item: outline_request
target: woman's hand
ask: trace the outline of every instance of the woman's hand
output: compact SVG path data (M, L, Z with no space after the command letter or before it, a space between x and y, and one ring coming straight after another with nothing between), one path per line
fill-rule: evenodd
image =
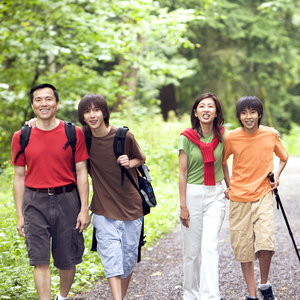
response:
M229 196L228 192L229 194L230 188L229 186L224 192L225 196L226 199L230 200Z
M188 228L189 228L190 218L189 210L188 210L187 206L183 206L185 207L181 207L180 214L180 220L183 226L187 227Z

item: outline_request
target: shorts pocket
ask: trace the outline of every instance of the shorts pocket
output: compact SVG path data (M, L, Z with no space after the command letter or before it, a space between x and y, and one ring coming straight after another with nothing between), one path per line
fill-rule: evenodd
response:
M79 233L79 229L73 228L72 235L72 255L73 259L77 259L81 258L84 252L84 238L82 233Z

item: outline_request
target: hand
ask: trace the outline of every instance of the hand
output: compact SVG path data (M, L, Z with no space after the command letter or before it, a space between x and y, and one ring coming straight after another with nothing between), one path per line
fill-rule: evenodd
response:
M77 218L76 229L78 229L80 225L80 229L79 231L80 233L87 228L90 224L91 220L90 221L89 211L87 210L83 211L80 211Z
M25 124L32 128L36 127L37 118L34 118L30 119L31 120L25 122Z
M127 155L122 155L118 157L117 161L119 164L127 169L131 168L130 167L130 163L129 159Z
M22 216L23 217L18 217L17 220L17 230L19 235L23 237L25 237L25 233L23 229L24 229L24 217Z
M224 191L225 197L226 199L230 200L229 195L230 187L229 187Z
M273 183L270 179L271 191L272 191L278 187L279 185L279 178L275 173L273 178L274 180L274 181Z
M188 208L185 206L183 207L181 207L180 214L180 220L183 226L187 227L188 228L189 228L190 218L190 216Z

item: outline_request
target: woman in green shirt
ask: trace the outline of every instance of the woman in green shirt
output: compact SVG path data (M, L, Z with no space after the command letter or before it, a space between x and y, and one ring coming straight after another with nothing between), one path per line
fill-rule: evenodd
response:
M202 94L195 102L192 108L191 115L191 120L192 128L185 129L181 134L178 145L179 153L179 210L181 227L184 238L183 260L184 282L183 288L185 300L191 300L220 299L218 271L218 254L217 247L219 234L225 214L226 202L224 191L221 181L224 179L224 172L228 172L227 165L222 167L223 138L225 135L225 128L221 126L224 122L221 106L219 101L214 94Z

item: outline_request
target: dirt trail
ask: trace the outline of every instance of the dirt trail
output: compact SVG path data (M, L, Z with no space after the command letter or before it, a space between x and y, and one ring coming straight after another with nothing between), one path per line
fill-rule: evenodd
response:
M156 245L152 248L148 249L143 252L143 259L137 266L134 271L127 295L125 299L150 300L176 300L182 299L182 284L183 280L182 265L182 236L178 225L173 231L159 239ZM276 252L273 258L271 268L269 280L275 288L278 300L287 300L295 299L300 300L300 286L299 282L300 274L300 263L297 257L289 234L281 212L276 209L275 200L274 201L274 224L276 236ZM228 217L228 202L227 204L227 211L221 232L219 242L220 264L220 282L221 298L228 300L243 299L247 292L246 286L239 263L235 262L230 245ZM281 177L279 192L296 244L300 247L300 157L290 157L288 164ZM112 299L107 281L99 281L91 291L85 294L77 295L72 300L89 300ZM256 279L259 280L259 264L255 262Z

